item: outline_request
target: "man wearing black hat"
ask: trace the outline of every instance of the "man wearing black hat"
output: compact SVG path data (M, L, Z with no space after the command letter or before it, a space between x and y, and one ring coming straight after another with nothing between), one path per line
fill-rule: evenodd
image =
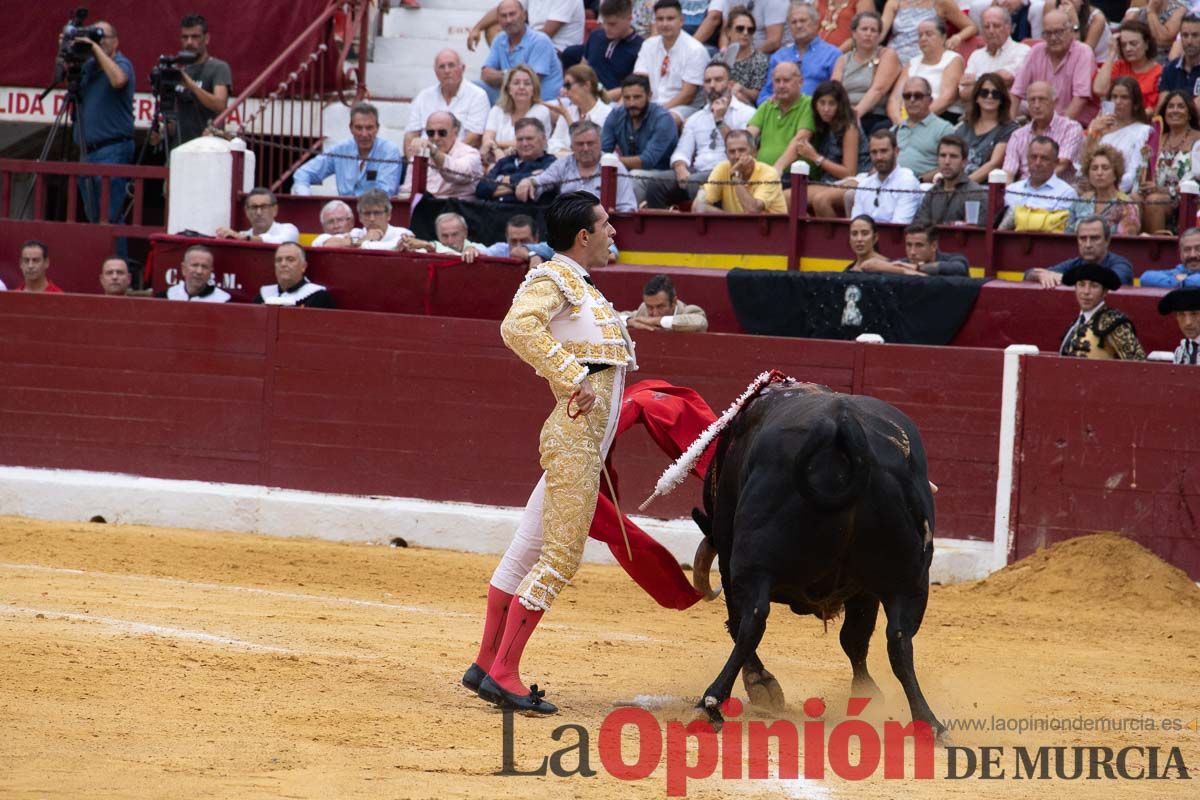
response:
M1064 356L1103 359L1145 360L1145 353L1137 337L1133 322L1121 312L1105 305L1106 293L1121 287L1121 280L1114 271L1096 262L1086 262L1069 268L1063 276L1063 285L1074 286L1081 314L1064 335L1059 353Z
M1167 293L1158 304L1159 313L1165 315L1172 313L1184 337L1175 351L1173 360L1174 364L1197 365L1200 352L1200 288L1180 288Z

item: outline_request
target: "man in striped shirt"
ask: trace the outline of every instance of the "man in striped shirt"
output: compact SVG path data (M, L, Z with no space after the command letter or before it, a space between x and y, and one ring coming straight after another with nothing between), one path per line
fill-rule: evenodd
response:
M1054 88L1048 82L1036 82L1029 85L1026 99L1031 121L1013 133L1008 143L1003 168L1013 182L1028 177L1027 153L1030 144L1037 136L1045 136L1055 141L1059 147L1058 162L1054 173L1059 177L1068 180L1074 176L1076 164L1081 157L1084 140L1084 132L1080 123L1059 114L1055 110L1056 97Z

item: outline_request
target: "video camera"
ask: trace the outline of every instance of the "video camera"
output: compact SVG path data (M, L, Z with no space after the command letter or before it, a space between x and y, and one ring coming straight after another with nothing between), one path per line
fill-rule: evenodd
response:
M64 27L60 36L59 59L69 68L78 68L93 55L92 46L75 40L79 38L85 38L99 44L105 36L105 30L99 26L85 26L84 22L89 14L87 7L79 7Z
M165 112L173 111L178 97L182 90L182 67L195 63L198 57L196 53L188 51L181 51L173 55L160 55L157 63L150 73L151 92L158 98L161 109Z

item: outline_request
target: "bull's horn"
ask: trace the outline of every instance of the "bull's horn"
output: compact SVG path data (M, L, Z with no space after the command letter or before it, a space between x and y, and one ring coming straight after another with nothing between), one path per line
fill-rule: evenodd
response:
M707 538L703 538L698 547L693 560L692 581L694 588L703 595L703 599L707 601L715 600L721 593L723 586L713 590L710 581L710 572L713 561L717 554L716 550Z

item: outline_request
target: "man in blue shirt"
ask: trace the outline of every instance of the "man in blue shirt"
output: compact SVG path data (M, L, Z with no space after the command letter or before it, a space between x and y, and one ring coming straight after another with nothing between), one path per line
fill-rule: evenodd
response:
M662 107L650 101L649 78L639 73L628 75L622 85L622 105L614 108L604 123L601 144L602 152L618 154L623 165L629 170L634 181L634 189L639 205L644 201L648 184L654 179L665 176L675 178L669 162L678 140L678 130L671 114Z
M632 72L644 40L632 26L632 0L603 0L600 5L600 15L603 26L591 32L583 48L583 57L587 64L592 67L611 101L619 101L621 94L621 82Z
M803 95L811 96L819 84L830 79L835 62L841 54L840 50L817 36L819 21L815 6L804 3L792 5L789 12L789 25L794 39L793 44L781 48L771 55L766 81L758 97L758 105L761 105L773 95L773 75L776 64L787 61L794 62L800 67L803 80L801 91Z
M546 134L542 121L532 118L524 118L517 121L515 128L515 154L500 159L476 186L475 195L478 199L512 203L518 200L515 189L522 179L542 172L555 161L555 156L546 152Z
M1177 59L1170 61L1163 67L1158 86L1160 91L1160 111L1168 92L1175 90L1184 91L1188 96L1193 98L1200 93L1200 17L1190 12L1182 18L1179 34L1179 39L1183 54Z
M127 57L117 51L119 43L116 30L110 23L101 21L95 25L105 32L100 43L87 38L77 38L74 42L90 45L93 57L83 64L80 86L80 107L76 110L75 140L82 145L84 163L101 164L131 164L134 156L134 131L133 108L135 81L133 66ZM101 180L97 177L85 177L80 182L86 216L92 222L99 221ZM121 221L128 179L115 177L111 182L108 216L108 223L115 224Z
M1152 270L1144 272L1141 277L1141 286L1151 288L1164 288L1175 289L1183 287L1192 288L1200 288L1200 228L1193 227L1184 231L1179 238L1179 246L1181 261L1175 268L1167 270Z
M382 189L390 197L396 195L403 180L403 158L399 147L394 143L378 138L379 124L377 107L361 101L352 107L350 118L351 138L341 141L305 163L293 175L292 194L311 195L311 186L318 185L331 175L336 176L337 193L342 196L360 196L370 188Z
M538 74L541 87L541 100L546 101L556 100L559 96L563 78L562 68L556 49L548 36L529 27L525 10L517 0L501 0L497 10L502 30L493 40L489 54L481 70L482 86L488 93L490 102L496 103L505 72L518 64L526 64Z
M1117 274L1123 285L1132 285L1134 276L1132 264L1125 258L1110 252L1111 228L1106 220L1098 216L1088 216L1079 222L1076 229L1076 235L1079 257L1065 261L1047 268L1034 268L1027 271L1023 280L1040 283L1044 288L1054 288L1062 283L1063 274L1070 268L1083 263L1097 263Z

